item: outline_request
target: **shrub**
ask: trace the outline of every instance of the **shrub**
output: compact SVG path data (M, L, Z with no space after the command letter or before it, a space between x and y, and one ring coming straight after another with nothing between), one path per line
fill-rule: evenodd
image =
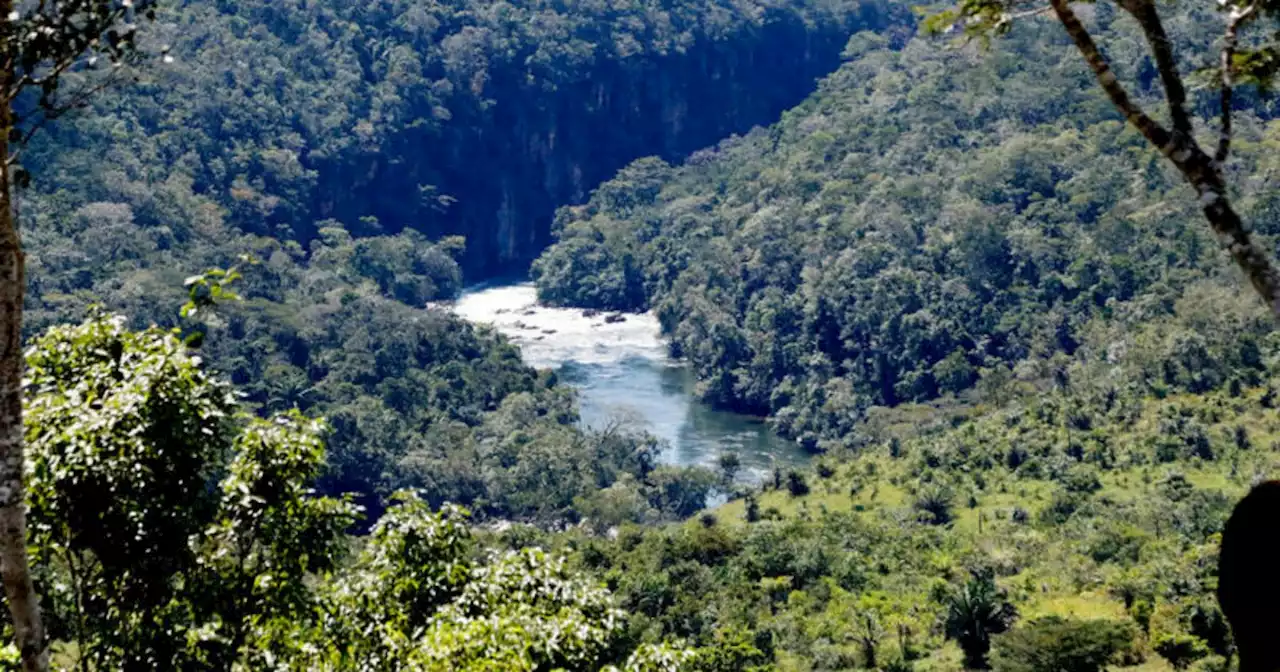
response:
M931 484L920 490L913 504L914 508L923 514L922 518L927 522L934 525L944 525L954 521L954 516L952 511L953 503L953 497L950 491L943 487Z
M1066 522L1084 502L1084 496L1078 493L1070 492L1063 488L1054 493L1053 498L1048 506L1040 512L1040 521L1047 525L1060 525Z
M1055 616L1046 616L1025 624L994 639L993 669L999 672L1099 672L1121 652L1131 647L1137 633L1132 624L1123 621L1066 619Z
M810 488L803 474L796 470L790 470L787 474L787 487L790 494L796 497L804 496L810 492Z
M1097 469L1089 466L1078 465L1068 469L1062 480L1063 484L1069 492L1078 493L1092 493L1102 489L1102 484L1098 476Z
M957 642L963 653L966 667L970 669L987 669L987 657L991 647L992 636L1007 632L1017 617L1017 610L1007 599L1006 593L997 587L992 569L977 571L967 583L949 594L943 594L943 603L946 608L944 625L946 637Z
M1234 431L1234 443L1239 449L1246 450L1252 446L1247 429L1244 425L1238 425Z
M1177 670L1185 670L1194 662L1209 655L1209 649L1203 641L1195 636L1179 633L1166 633L1157 638L1153 648L1160 656L1164 658Z
M760 508L758 499L753 493L745 498L745 513L744 515L746 522L755 522L761 519L761 515Z

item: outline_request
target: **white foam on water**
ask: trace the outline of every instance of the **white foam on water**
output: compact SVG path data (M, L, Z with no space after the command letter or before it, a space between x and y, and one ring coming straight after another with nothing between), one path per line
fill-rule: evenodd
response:
M622 321L607 322L608 311L587 317L581 309L554 308L537 305L535 287L530 283L471 288L449 308L469 322L491 326L521 347L523 361L534 367L555 369L572 376L572 384L580 390L580 409L584 425L599 428L618 420L651 433L668 445L658 459L664 463L714 467L718 456L728 449L739 453L744 466L739 478L752 483L762 481L778 459L784 464L801 463L806 457L796 444L775 438L762 424L700 406L691 395L687 373L681 369L681 363L670 358L656 317L651 314L625 314Z
M537 368L555 368L570 362L582 364L612 364L637 356L664 364L670 361L660 334L660 324L652 313L621 315L623 321L610 323L605 320L609 313L603 312L587 317L583 310L539 306L532 282L472 290L463 294L453 306L454 313L472 323L491 325L520 346L526 363Z

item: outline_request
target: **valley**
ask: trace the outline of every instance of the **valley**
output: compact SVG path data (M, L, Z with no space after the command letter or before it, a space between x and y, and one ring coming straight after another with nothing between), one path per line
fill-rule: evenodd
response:
M712 409L698 402L693 393L693 380L683 364L670 358L660 336L660 326L652 315L608 313L539 306L531 283L481 287L464 291L453 310L463 319L476 324L490 324L520 347L522 359L532 367L554 369L561 381L578 391L578 405L583 425L601 430L614 425L633 426L654 436L667 444L657 458L663 463L716 468L720 457L730 452L740 460L739 479L756 485L777 469L787 469L805 464L809 456L796 444L776 436L760 419Z
M45 669L288 670L422 672L957 672L1229 672L1257 667L1259 646L1218 588L1248 602L1266 594L1271 578L1218 566L1236 502L1280 476L1280 346L1267 277L1280 230L1280 111L1267 86L1274 82L1280 7L1230 0L1215 6L1133 2L912 6L888 0L532 0L185 0L15 4L0 35L12 171L0 171L0 289L7 348L0 348L0 558L10 612L0 666ZM1244 537L1273 538L1274 515Z

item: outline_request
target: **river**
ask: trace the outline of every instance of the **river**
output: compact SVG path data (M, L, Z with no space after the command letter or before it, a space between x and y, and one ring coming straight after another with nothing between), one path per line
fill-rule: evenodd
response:
M474 323L491 325L520 346L525 361L533 367L556 369L562 381L578 389L582 424L595 428L620 419L640 426L666 443L660 461L671 464L715 466L719 455L730 450L739 454L742 464L739 479L748 482L759 481L775 467L803 463L808 457L796 443L777 437L761 419L715 410L697 401L693 395L694 378L685 366L669 357L655 316L648 314L627 314L621 322L607 322L605 313L587 317L581 309L551 308L537 305L535 288L529 283L474 288L464 293L453 307L458 316Z

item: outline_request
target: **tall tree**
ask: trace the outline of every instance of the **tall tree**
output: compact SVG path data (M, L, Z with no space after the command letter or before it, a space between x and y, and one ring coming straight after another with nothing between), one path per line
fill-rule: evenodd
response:
M47 122L71 110L82 107L93 93L121 79L126 64L140 53L135 40L137 20L155 18L151 0L40 0L36 2L0 0L0 139L0 232L0 574L13 621L15 638L26 670L42 670L48 667L47 646L27 557L22 406L22 315L26 281L24 256L14 208L14 190L28 182L29 176L19 166L21 147Z
M1117 6L1136 21L1147 43L1163 89L1168 120L1167 125L1149 115L1118 78L1098 44L1067 0L1004 0L962 0L955 8L930 16L925 29L944 33L960 28L965 36L982 39L1008 31L1018 20L1046 14L1054 15L1087 63L1111 103L1135 129L1175 167L1197 194L1199 205L1223 248L1227 250L1274 315L1280 316L1280 271L1252 235L1252 228L1242 220L1230 201L1223 169L1231 150L1236 88L1242 84L1268 85L1280 68L1280 43L1275 36L1275 19L1280 16L1280 3L1273 0L1220 0L1215 3L1223 19L1223 30L1211 70L1219 92L1219 126L1216 141L1206 148L1196 138L1193 118L1188 109L1187 90L1173 43L1162 22L1155 0L1115 0ZM1257 33L1243 40L1243 33L1251 28Z
M988 569L975 572L973 577L964 585L951 594L946 601L945 631L947 638L956 640L963 651L966 669L981 670L990 668L987 658L991 647L991 636L1007 632L1017 617L1017 610L1006 598L1005 594L996 585L993 571Z

